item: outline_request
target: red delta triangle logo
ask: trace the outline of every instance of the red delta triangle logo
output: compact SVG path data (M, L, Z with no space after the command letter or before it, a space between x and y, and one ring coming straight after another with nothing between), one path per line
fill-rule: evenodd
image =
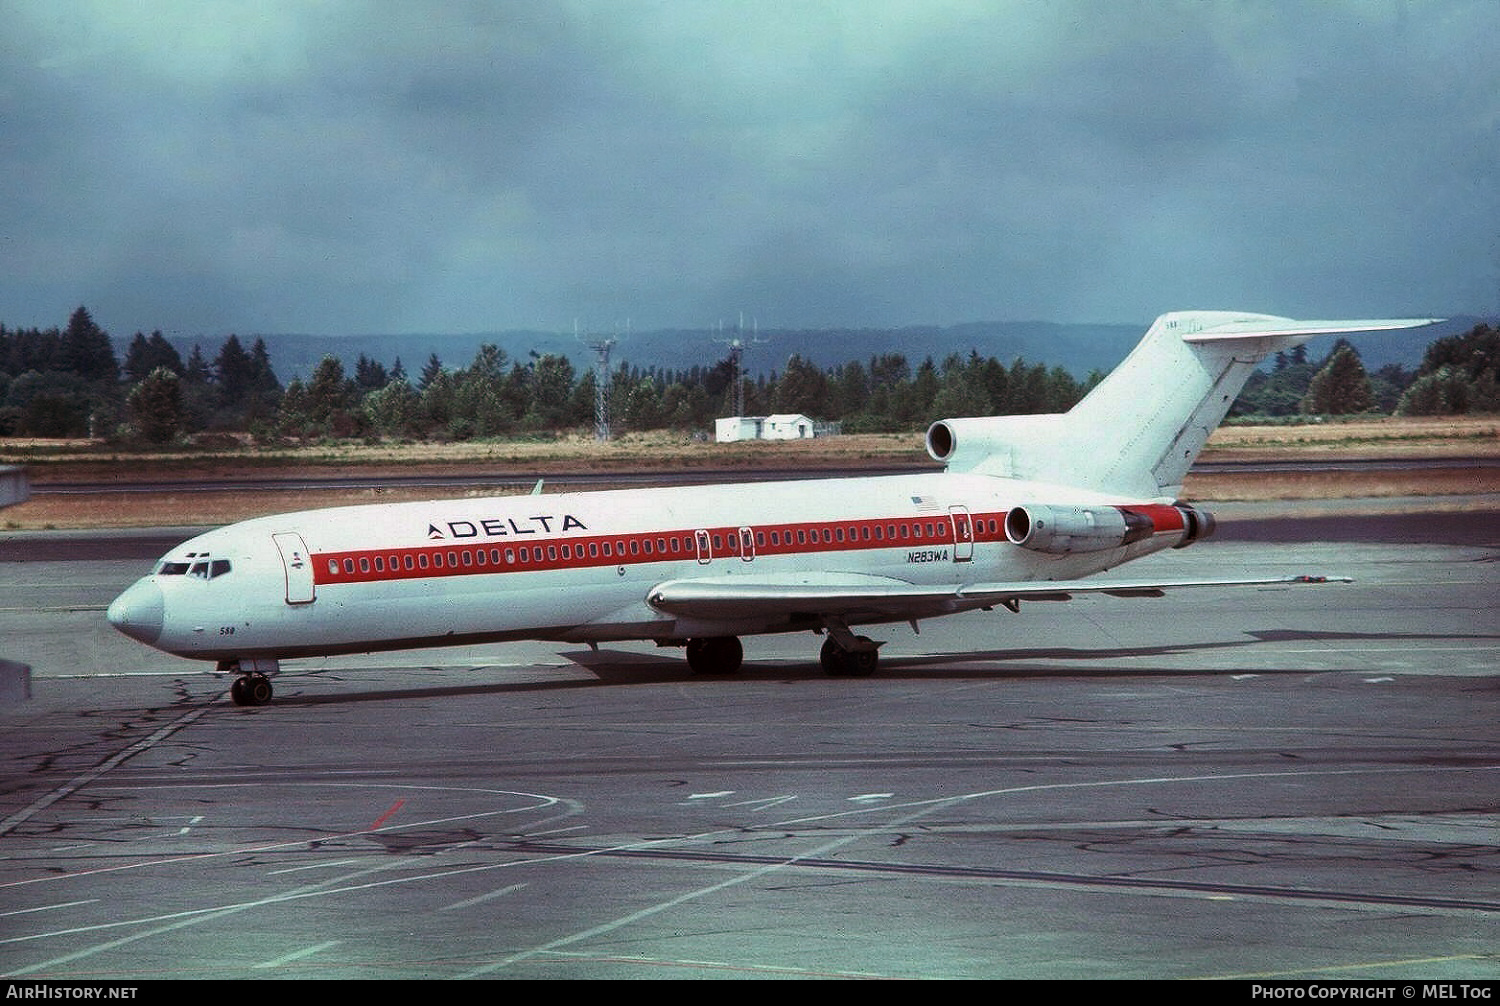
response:
M434 524L429 523L427 534L428 540L440 540L445 538L443 532Z

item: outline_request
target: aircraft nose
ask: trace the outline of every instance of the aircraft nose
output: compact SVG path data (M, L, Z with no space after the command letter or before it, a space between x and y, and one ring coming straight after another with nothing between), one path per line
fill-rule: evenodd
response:
M107 610L107 619L113 626L124 634L143 643L154 644L162 633L164 620L164 598L160 589L155 583L142 579L130 586L111 603Z

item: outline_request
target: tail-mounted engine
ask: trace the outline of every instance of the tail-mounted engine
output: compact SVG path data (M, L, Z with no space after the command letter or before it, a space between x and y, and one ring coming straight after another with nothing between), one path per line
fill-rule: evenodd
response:
M1009 541L1019 546L1048 554L1064 554L1099 551L1125 546L1160 535L1177 535L1180 539L1173 544L1173 548L1181 548L1212 533L1216 524L1211 514L1186 505L1159 505L1082 507L1029 504L1012 508L1005 518L1005 532Z
M1050 414L946 419L933 423L926 434L926 447L933 460L943 462L950 472L982 471L987 474L1013 478L1037 478L1047 460L1067 451L1063 415Z

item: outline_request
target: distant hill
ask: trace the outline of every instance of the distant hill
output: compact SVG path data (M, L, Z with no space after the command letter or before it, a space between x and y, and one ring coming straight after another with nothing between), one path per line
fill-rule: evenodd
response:
M1049 366L1061 366L1080 379L1112 368L1136 345L1149 323L1113 325L1059 324L1044 322L977 322L948 326L915 326L891 329L761 330L753 339L745 333L744 367L751 375L781 371L794 353L827 367L886 353L903 353L914 367L929 355L938 363L951 354L967 355L970 351L1008 363L1019 357ZM571 334L520 330L493 333L317 336L290 334L239 334L247 348L257 337L264 338L275 372L283 384L294 378L306 379L324 356L338 356L352 377L354 364L362 354L390 368L398 358L414 382L433 353L450 369L468 366L483 343L494 343L522 363L533 353L566 355L580 371L592 365L593 353ZM674 329L630 333L615 345L610 364L671 370L710 367L727 356L730 333ZM1352 339L1368 371L1394 362L1414 370L1429 343L1440 337L1465 333L1485 319L1459 316L1427 329L1370 334ZM206 357L211 363L227 333L221 337L171 340L185 358L196 340ZM1321 353L1322 339L1309 346L1314 359ZM122 359L128 339L115 339Z

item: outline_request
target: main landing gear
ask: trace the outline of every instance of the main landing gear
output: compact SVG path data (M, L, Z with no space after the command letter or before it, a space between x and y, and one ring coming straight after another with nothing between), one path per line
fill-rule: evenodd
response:
M733 636L690 639L686 645L686 656L690 667L696 674L730 674L738 670L743 660L743 648L738 638Z
M264 706L272 700L273 689L267 673L258 666L269 662L251 662L249 667L239 661L221 661L218 666L218 670L223 673L231 673L240 675L232 683L230 689L230 697L235 704L241 706Z
M820 653L820 660L823 670L830 676L866 677L874 673L878 664L878 645L865 636L855 637L857 648L847 649L832 637L825 640Z
M830 627L828 636L821 648L820 663L825 673L831 676L864 677L872 675L878 667L878 643L865 636L855 636L845 627ZM721 675L735 673L743 662L743 648L737 636L691 638L686 644L686 657L692 672L702 675Z

